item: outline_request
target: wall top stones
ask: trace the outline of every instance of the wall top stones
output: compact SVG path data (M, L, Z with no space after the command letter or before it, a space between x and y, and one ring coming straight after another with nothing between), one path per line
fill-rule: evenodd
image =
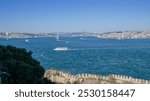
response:
M138 84L150 84L150 80L146 80L134 78L128 76L120 75L116 75L112 74L114 75L105 76L101 75L89 74L84 74L72 75L69 73L68 73L61 71L49 69L49 70L46 71L44 75L44 78L48 78L46 79L51 80L55 82L56 80L57 82L56 78L59 77L64 78L66 81L72 79L70 80L75 80L74 83L75 82L82 78L84 80L82 81L87 81L87 83L91 81L89 80L94 81L95 79L95 82L100 82L100 84L102 80L106 82L104 83L123 83L121 84L126 83L131 84L129 83ZM72 82L74 81L70 81ZM66 83L68 83L67 81ZM54 79L55 77L55 80Z

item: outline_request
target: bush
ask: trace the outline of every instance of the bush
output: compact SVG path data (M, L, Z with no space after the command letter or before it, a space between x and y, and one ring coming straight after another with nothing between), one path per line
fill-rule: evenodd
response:
M30 50L29 52L25 49L20 49L15 47L9 46L0 46L0 71L5 72L6 72L11 75L10 76L8 83L21 84L25 84L40 83L44 83L44 80L42 78L44 74L45 70L44 69L40 64L40 62L39 62L33 58L31 57L32 53Z

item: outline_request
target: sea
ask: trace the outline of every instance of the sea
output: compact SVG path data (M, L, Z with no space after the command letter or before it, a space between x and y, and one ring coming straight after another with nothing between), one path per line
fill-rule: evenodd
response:
M24 48L29 51L33 52L32 56L40 62L41 64L45 69L45 70L49 69L53 69L60 70L71 73L71 74L90 73L88 74L107 75L113 74L129 76L136 78L140 78L143 79L150 80L150 39L101 39L94 37L82 36L78 36L76 37L59 37L59 39L55 37L35 38L30 38L26 39L22 38L6 39L0 39L0 45L10 45L15 46L19 48ZM57 48L59 47L67 47L68 49L69 50L61 51L57 51L53 49Z

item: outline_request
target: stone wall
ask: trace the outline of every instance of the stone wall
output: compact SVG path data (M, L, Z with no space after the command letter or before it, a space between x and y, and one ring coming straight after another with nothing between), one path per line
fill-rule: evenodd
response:
M52 81L53 82L63 84L112 84L112 83L116 84L114 83L119 84L150 84L150 81L148 80L139 79L130 77L129 76L115 75L104 76L100 75L88 74L84 74L72 75L68 73L61 71L54 70L50 69L51 70L47 70L44 75L44 79L45 78Z

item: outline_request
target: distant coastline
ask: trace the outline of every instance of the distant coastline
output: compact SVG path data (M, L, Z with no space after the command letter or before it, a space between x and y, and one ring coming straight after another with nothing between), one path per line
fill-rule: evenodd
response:
M11 33L5 32L0 32L0 38L10 39L13 38L36 38L41 37L39 38L46 37L56 37L57 39L58 35L60 37L66 36L64 37L74 37L85 36L89 36L105 39L150 39L150 32L148 31L118 31L114 32L100 33L82 32L61 32L45 33L24 33L18 32L20 33L9 32Z

